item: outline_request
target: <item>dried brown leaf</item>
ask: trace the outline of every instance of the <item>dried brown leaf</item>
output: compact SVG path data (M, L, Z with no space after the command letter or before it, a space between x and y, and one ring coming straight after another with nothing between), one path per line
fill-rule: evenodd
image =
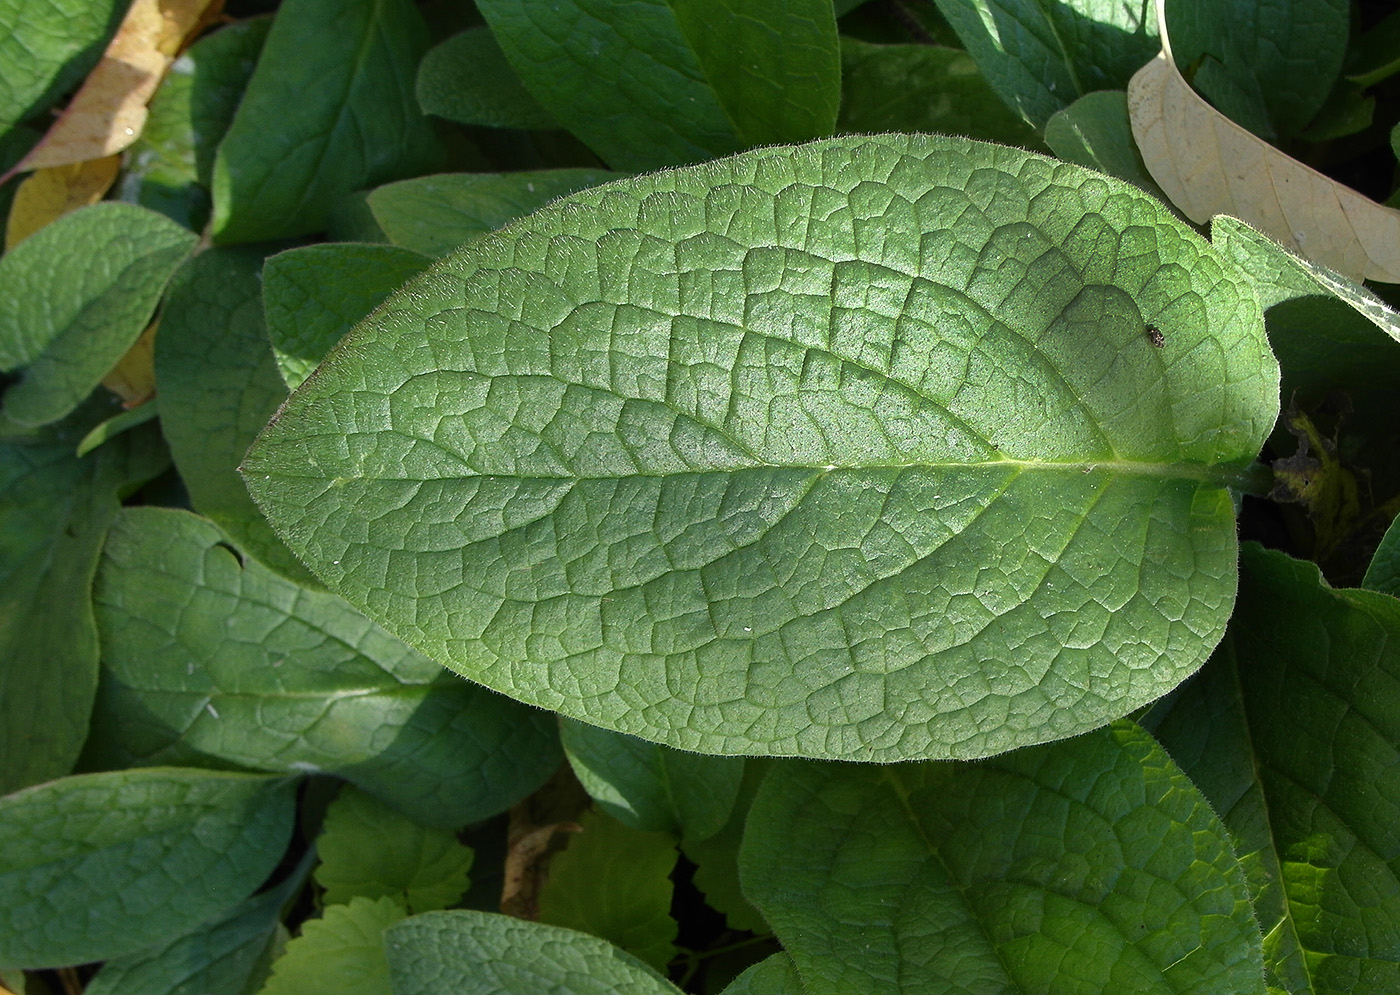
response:
M1194 92L1165 55L1160 55L1136 73L1128 86L1128 104L1133 133L1149 172L1178 209L1201 225L1219 214L1239 218L1311 260L1351 278L1400 283L1400 212L1386 207L1302 164L1230 121Z

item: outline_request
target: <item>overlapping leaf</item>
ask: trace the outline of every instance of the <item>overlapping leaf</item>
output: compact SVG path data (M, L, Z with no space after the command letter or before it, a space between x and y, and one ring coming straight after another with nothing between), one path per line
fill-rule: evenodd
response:
M5 0L0 6L0 133L46 106L49 102L82 78L101 56L104 45L125 12L126 5L117 0L55 0L38 5L28 0Z
M296 995L316 991L333 991L338 995L389 995L389 979L382 934L386 928L404 919L406 910L392 898L371 899L359 897L346 904L328 906L321 917L305 923L300 935L287 944L286 952L273 965L271 977L261 991L262 995Z
M1235 530L1230 494L1275 419L1277 375L1251 291L1203 242L1135 188L1030 154L958 139L887 135L768 150L578 193L455 254L365 323L295 396L250 452L244 475L270 520L329 585L427 654L500 691L605 727L689 750L875 759L985 755L1090 729L1161 695L1199 667L1223 632L1235 590Z

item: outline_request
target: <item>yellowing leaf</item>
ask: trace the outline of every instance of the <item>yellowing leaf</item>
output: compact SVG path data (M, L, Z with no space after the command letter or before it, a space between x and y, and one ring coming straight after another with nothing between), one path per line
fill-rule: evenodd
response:
M187 36L207 23L206 18L223 0L135 0L103 57L43 140L10 172L64 165L115 154L131 145L144 127L148 102Z
M18 186L6 225L5 247L7 251L50 222L76 209L98 202L115 181L121 164L120 157L115 155L68 165L39 169Z
M1128 85L1128 101L1133 133L1149 172L1174 204L1189 218L1201 224L1218 215L1238 217L1309 259L1351 278L1400 282L1400 213L1377 203L1288 156L1227 119L1196 94L1164 53L1137 72Z
M155 336L159 320L152 322L112 369L102 380L102 385L121 398L125 408L130 409L140 406L155 395L155 378L153 362Z

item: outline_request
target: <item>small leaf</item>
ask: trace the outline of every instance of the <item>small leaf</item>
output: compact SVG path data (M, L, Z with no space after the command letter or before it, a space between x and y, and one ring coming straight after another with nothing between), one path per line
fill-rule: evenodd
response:
M77 457L83 457L118 435L144 424L158 416L158 407L153 400L135 408L124 411L100 423L87 433L79 443L75 451Z
M0 259L0 371L26 367L23 380L4 394L4 414L16 424L31 427L52 423L75 409L146 328L169 278L193 248L197 236L151 211L121 203L103 203L80 209L49 224Z
M277 867L292 829L294 781L285 778L162 768L65 777L0 798L0 934L0 962L30 968L70 965L122 956L177 936L245 898Z
M427 825L451 828L501 812L543 782L559 762L549 718L460 680L401 644L332 595L308 591L272 573L253 560L239 560L215 526L188 513L146 507L124 511L110 532L94 594L106 668L94 737L126 741L160 732L162 738L247 767L289 772L323 770L339 774Z
M367 202L380 228L394 244L430 256L441 256L481 234L500 227L535 210L558 197L618 178L618 174L595 169L561 169L540 171L522 171L505 174L446 174L416 178L382 186L370 193Z
M1395 939L1400 910L1400 769L1395 743L1400 742L1400 603L1385 594L1327 587L1315 565L1249 543L1244 546L1240 599L1229 637L1198 678L1147 716L1158 736L1224 817L1250 880L1271 985L1276 989L1320 995L1393 989L1400 981L1400 948Z
M1123 87L1131 74L1158 49L1156 22L1147 3L1119 3L1112 0L1075 0L1047 5L1035 0L935 0L940 11L951 25L993 89L1030 124L1041 130L1052 115L1089 92Z
M1384 207L1279 151L1227 119L1196 94L1163 54L1134 74L1127 91L1133 132L1147 168L1174 205L1195 222L1204 224L1217 214L1234 215L1309 259L1350 278L1400 282L1400 211Z
M262 270L262 291L266 326L280 374L289 388L297 388L352 326L376 308L394 290L426 268L431 261L427 256L393 246L342 243L307 246L270 256Z
M271 977L258 995L305 995L310 992L333 992L337 995L390 995L389 967L385 956L384 931L407 915L399 902L387 897L378 899L354 898L347 904L326 906L321 918L309 920L303 925L301 935L288 942L284 955L273 963Z
M46 135L16 169L50 168L110 156L132 146L145 126L148 103L186 37L203 26L207 10L215 0L134 0L101 60Z
M412 912L434 911L455 904L469 887L468 873L473 861L473 851L459 843L452 832L419 825L361 791L346 786L329 806L316 847L321 860L315 871L316 880L325 890L323 901L328 905L343 904L357 897L376 899L388 896Z
M561 723L561 741L576 776L601 810L635 830L666 833L697 842L714 835L724 826L737 797L745 766L741 758L715 757L683 752L564 718Z
M19 184L6 222L5 245L7 251L52 221L77 209L99 202L116 179L121 167L120 155L39 170Z
M640 832L592 809L579 820L580 831L569 836L567 847L550 860L548 878L538 896L539 922L565 927L605 939L661 972L675 954L676 922L670 915L673 887L670 877L678 856L673 839L665 834Z
M459 910L418 915L391 927L384 933L394 995L531 995L546 991L554 995L678 995L679 990L643 963L601 939L571 930L483 912Z
M872 771L851 765L775 764L750 812L740 866L746 891L771 922L809 992L919 995L950 991L1211 992L1264 995L1260 941L1246 884L1226 831L1205 800L1150 736L1128 722L1049 746L1026 749L974 764L905 764Z
M1232 604L1237 555L1232 497L1277 415L1277 372L1246 280L1156 202L1124 183L1006 147L932 136L874 136L757 151L693 168L629 179L573 195L457 251L370 317L291 399L249 452L244 479L270 521L327 584L413 645L479 683L595 725L691 751L883 760L984 755L1084 732L1156 698L1197 669L1222 634ZM1153 348L1146 324L1161 330L1167 347Z
M539 104L519 80L489 29L475 26L457 34L428 51L417 70L416 95L423 112L460 123L502 128L550 129L559 127L552 115Z
M430 126L412 95L413 76L429 39L420 15L410 0L286 0L281 4L246 92L218 152L213 175L213 237L218 243L247 242L297 236L322 229L333 205L343 194L428 168L440 153Z

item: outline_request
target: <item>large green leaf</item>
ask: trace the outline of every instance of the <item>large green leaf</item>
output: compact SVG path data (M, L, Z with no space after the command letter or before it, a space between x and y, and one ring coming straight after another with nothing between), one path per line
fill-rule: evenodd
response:
M321 918L309 920L303 925L301 935L289 942L285 952L273 965L272 974L259 995L303 995L310 992L333 992L337 995L390 995L388 968L382 934L386 928L403 919L406 914L402 906L392 898L371 899L359 897L344 905L328 905Z
M809 992L919 995L952 991L1099 995L1108 992L1263 994L1260 942L1243 873L1231 850L1229 835L1199 792L1146 732L1126 721L1082 737L973 764L908 764L876 771L848 765L777 764L750 811L741 863L745 890L771 921Z
M128 7L120 0L46 0L42 4L29 0L1 0L0 5L0 132L43 109L45 105L83 78L99 58L107 39Z
M453 827L500 812L543 782L559 761L549 718L462 681L398 642L333 595L306 590L237 555L213 524L183 512L149 508L127 510L115 521L104 551L94 597L103 646L104 677L99 706L104 735L125 742L154 735L247 767L281 771L323 770L337 773L428 825Z
M643 170L706 159L748 145L801 140L831 133L839 101L840 61L833 9L829 0L765 0L740 4L731 0L570 0L545 5L525 0L481 0L478 4L507 59L538 103L617 170Z
M1126 88L1130 76L1156 55L1160 48L1152 0L1071 0L1049 4L1036 0L934 0L996 92L1036 128L1043 128L1050 116L1091 91Z
M1230 635L1202 674L1148 716L1159 738L1222 814L1249 876L1272 988L1298 995L1400 990L1400 703L1400 602L1382 593L1328 588L1314 565L1248 543L1244 548L1240 599Z
M79 964L131 953L183 932L250 895L279 863L292 830L294 781L285 778L164 768L65 777L0 798L0 894L0 963L32 968Z
M154 364L163 430L193 507L219 524L243 550L294 581L315 583L312 577L269 527L235 471L259 429L285 399L288 391L277 369L263 317L261 273L264 251L261 247L216 248L199 254L178 274L167 297L155 349Z
M440 155L432 130L412 93L417 64L428 45L426 26L410 0L288 0L281 4L244 97L218 151L213 171L214 237L219 242L246 242L301 235L321 229L337 199L353 190L424 170Z
M106 529L126 491L161 471L169 462L157 437L147 431L122 436L86 459L76 459L70 439L42 445L0 445L0 794L70 773L85 740L98 683L99 649L90 591Z
M52 423L76 409L146 328L171 276L194 247L198 236L160 215L133 205L105 202L75 211L49 224L0 258L0 372L25 367L23 379L4 394L4 417L15 425L31 427Z
M483 912L461 910L418 915L392 926L384 934L394 995L438 995L444 991L460 995L535 995L546 991L554 995L678 995L679 990L644 964L601 939L571 930Z
M771 149L578 193L467 247L390 299L296 395L249 453L244 476L273 524L331 587L427 654L502 692L608 728L699 752L809 755L874 760L985 755L1094 728L1163 694L1200 666L1222 634L1233 600L1237 555L1231 494L1276 416L1277 375L1251 291L1202 241L1134 187L1027 153L948 137L883 135ZM1159 350L1145 332L1150 321L1166 336Z

